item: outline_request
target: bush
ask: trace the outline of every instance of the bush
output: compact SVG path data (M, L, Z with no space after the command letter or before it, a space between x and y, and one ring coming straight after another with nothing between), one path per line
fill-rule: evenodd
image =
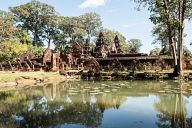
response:
M43 47L33 46L32 44L20 43L20 42L16 40L14 41L6 41L0 42L0 62L7 61L15 61L17 57L18 57L23 54L27 52L27 51L31 51L37 58L42 57L43 53L45 50L45 48Z
M23 54L28 51L28 49L27 44L23 44L17 41L4 41L0 43L0 61L14 61L19 55Z
M31 51L37 58L41 58L43 54L43 53L45 50L45 48L41 46L34 46L31 44L30 44L26 47L28 47L28 51Z

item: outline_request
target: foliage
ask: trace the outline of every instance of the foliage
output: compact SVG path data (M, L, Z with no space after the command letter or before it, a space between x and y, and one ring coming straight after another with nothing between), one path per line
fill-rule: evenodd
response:
M21 43L17 40L13 40L11 41L4 41L0 43L0 61L15 61L17 57L18 57L22 54L27 53L25 52L30 51L37 57L42 57L43 53L45 50L45 48L43 47L34 46L31 44Z
M146 7L148 7L148 9L151 13L150 18L152 22L156 25L164 25L167 32L167 36L172 50L172 54L174 58L174 62L175 66L174 70L174 74L182 76L182 67L183 55L184 35L184 23L185 19L191 19L192 17L192 0L134 0L135 2L140 4L141 6L142 4ZM178 46L177 53L178 51L178 55L176 52L176 46ZM177 54L178 56L178 63L180 64L177 64ZM177 70L178 68L178 72Z
M159 56L160 52L160 48L156 48L152 50L151 49L150 54L152 56Z
M60 30L62 30L64 35L66 35L66 37L67 37L72 41L74 41L82 39L84 35L85 37L86 33L85 29L83 29L83 24L81 23L81 19L78 17L62 17L61 19L61 23L59 25Z
M80 16L80 18L82 22L84 30L86 30L87 36L89 41L91 38L91 37L97 36L95 35L100 31L102 24L101 18L100 15L99 15L96 13L90 12L92 13L85 13L84 15Z
M48 28L50 27L46 27L46 26L49 20L51 20L52 16L54 16L56 12L55 11L54 7L51 6L47 4L39 2L40 1L33 0L32 1L23 5L18 6L10 8L11 12L13 13L15 17L15 21L17 22L17 26L22 28L24 30L28 32L32 33L33 37L33 44L36 45L42 45L43 43L43 36L45 30L46 32L46 28L50 29Z
M59 40L54 41L55 46L55 50L59 50L64 53L67 53L68 52L70 47L71 47L71 44L64 38L62 38L62 35L58 35L57 37Z
M188 46L184 46L184 53L183 53L186 58L190 58L192 55L191 51L186 47Z
M13 15L10 13L0 10L0 41L12 39L16 36L17 29L16 28L14 25L13 19Z
M17 41L4 41L0 43L0 61L11 61L15 60L18 56L26 52L28 49L26 44L23 44Z
M33 40L32 38L27 32L20 29L19 31L18 29L17 38L19 41L19 42L27 44L32 44Z
M142 45L141 40L137 39L132 39L128 41L129 53L139 53L140 49Z
M83 44L85 40L84 38L86 35L90 37L95 35L95 34L99 29L101 20L99 15L95 13L87 13L87 14L79 16L80 17L66 17L60 16L59 19L59 23L58 27L59 31L55 37L54 43L55 45L55 49L58 49L66 53L69 49L70 48L72 43L75 42L79 42L77 43Z
M169 41L167 29L165 25L163 24L158 24L157 26L156 24L152 31L152 33L155 38L152 44L161 44L159 45L163 48L167 46L168 44L169 46Z
M44 19L46 22L46 23L43 30L44 32L43 36L42 36L48 43L48 48L50 48L51 42L55 40L57 35L58 33L59 35L59 28L58 30L59 22L59 17L55 15L49 15Z
M128 51L128 44L126 43L126 39L122 34L117 31L107 29L103 29L102 31L105 38L105 41L109 49L110 48L112 47L112 42L113 42L116 35L118 36L122 50L127 53Z
M84 31L86 30L82 29L82 25L80 21L79 17L65 17L61 16L59 17L58 18L58 32L55 34L53 42L55 45L55 50L59 49L60 50L66 53L73 42L76 42L83 43L83 37L84 37L86 32Z
M170 48L169 46L165 46L161 49L160 54L161 55L170 55L171 57L171 53Z
M42 46L34 46L31 44L27 45L28 52L29 51L31 51L37 58L41 58L42 57L45 50L46 49Z

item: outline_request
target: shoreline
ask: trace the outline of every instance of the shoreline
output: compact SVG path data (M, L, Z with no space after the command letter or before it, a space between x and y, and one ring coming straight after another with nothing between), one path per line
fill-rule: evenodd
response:
M97 73L86 71L78 71L80 72L75 71L75 76L72 71L68 72L64 71L65 72L46 72L42 71L36 72L20 72L0 71L0 89L4 88L15 87L35 86L42 86L49 83L59 83L65 81L89 80L92 81L92 80L103 81L110 81L139 80L178 80L177 78L170 76L173 74L169 71L159 72L158 71L138 72L101 72ZM184 74L184 80L192 80L192 71L185 71ZM72 73L69 76L68 73Z
M45 72L41 71L37 72L14 72L6 71L8 72L2 71L0 71L0 89L4 88L17 87L34 86L42 86L49 83L58 83L64 81L73 81L78 80L80 79L75 79L61 75L60 76L59 72Z

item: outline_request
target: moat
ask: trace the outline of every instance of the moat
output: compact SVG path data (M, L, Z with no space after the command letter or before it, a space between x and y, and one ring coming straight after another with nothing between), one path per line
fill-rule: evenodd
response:
M179 83L175 81L98 81L93 82L87 81L77 81L75 82L64 82L56 85L54 83L43 86L27 86L24 88L19 88L15 90L4 91L0 91L0 127L6 128L19 127L44 127L84 128L88 127L111 128L166 128L192 128L192 83Z

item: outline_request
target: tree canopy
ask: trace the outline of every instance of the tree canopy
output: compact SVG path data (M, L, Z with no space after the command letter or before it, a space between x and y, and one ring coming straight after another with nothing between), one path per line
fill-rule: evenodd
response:
M83 24L83 28L86 30L88 40L92 39L90 38L97 35L95 34L99 33L97 32L100 31L102 24L101 18L100 15L99 15L96 13L85 13L85 14L80 16L82 24Z
M26 52L28 49L27 50L27 45L23 44L19 43L21 42L9 41L4 41L0 43L0 61L6 61L15 60L16 58L17 57L22 54Z
M140 49L142 45L141 40L137 39L131 39L128 41L129 53L139 53Z
M182 76L182 64L183 58L184 38L184 23L185 19L189 19L190 20L192 16L192 0L133 0L140 5L142 5L145 7L147 7L151 14L150 16L150 20L156 25L161 26L159 25L163 25L165 30L163 35L167 37L169 42L170 47L171 45L172 54L174 58L175 69L174 72L177 75ZM159 33L157 33L159 37L163 36ZM179 61L179 64L177 64L177 57ZM176 46L178 46L177 50L176 47Z
M79 16L75 16L71 17L67 16L62 16L58 14L54 7L50 5L37 0L33 0L24 4L9 8L10 12L0 11L0 29L0 43L4 49L1 49L0 53L1 58L5 58L2 52L8 52L5 50L11 49L9 54L14 56L13 57L7 56L7 60L13 60L24 51L28 50L33 52L37 57L43 54L39 51L45 49L42 47L54 48L54 50L60 50L65 53L68 52L73 42L77 42L82 46L88 39L90 45L94 45L95 41L95 37L97 36L100 31L103 31L107 45L110 48L114 40L115 36L118 36L121 45L121 49L122 49L124 53L133 52L139 52L139 50L142 45L138 43L134 44L133 40L132 45L127 43L125 38L122 34L115 30L103 29L101 16L95 12L91 12L83 14ZM25 48L22 49L21 50L20 46ZM130 52L129 48L133 49ZM19 50L21 52L14 52ZM12 43L14 47L11 47ZM14 55L11 53L13 51Z
M159 49L161 48L154 48L156 49L152 49L149 54L152 56L158 56L159 55L161 50Z
M16 32L17 34L17 29L14 25L14 23L13 18L14 18L12 14L4 11L0 10L0 41L12 39L17 35Z
M33 45L43 45L43 39L49 37L49 35L47 36L43 36L45 32L50 30L50 26L51 26L50 24L52 20L53 16L57 15L56 14L55 8L50 5L43 3L39 2L41 1L32 0L32 1L22 5L14 7L11 7L10 10L13 13L14 17L16 23L17 21L17 26L30 33L32 33L33 37ZM48 29L49 29L49 30L45 30Z
M103 29L102 31L105 38L106 43L109 48L113 47L112 46L112 42L114 41L115 36L118 36L119 42L120 40L121 49L126 53L128 53L128 45L126 41L126 39L122 34L117 31L115 31L107 29Z

